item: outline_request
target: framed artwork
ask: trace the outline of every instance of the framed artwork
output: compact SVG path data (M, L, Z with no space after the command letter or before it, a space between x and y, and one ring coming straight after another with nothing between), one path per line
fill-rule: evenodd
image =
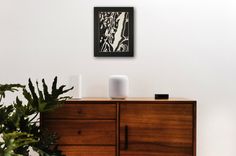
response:
M134 36L133 23L134 19L133 14L133 7L94 7L94 56L97 57L132 57L134 54L134 40L133 42Z

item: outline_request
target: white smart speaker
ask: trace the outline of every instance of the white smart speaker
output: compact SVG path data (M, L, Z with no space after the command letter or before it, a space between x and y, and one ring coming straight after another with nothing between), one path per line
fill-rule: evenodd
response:
M129 76L123 75L111 75L109 78L109 97L115 99L124 99L128 97L129 84L128 77Z

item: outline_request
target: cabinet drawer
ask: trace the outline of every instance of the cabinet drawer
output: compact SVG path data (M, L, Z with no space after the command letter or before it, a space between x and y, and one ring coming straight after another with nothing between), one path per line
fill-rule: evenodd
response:
M115 146L60 146L59 149L63 151L63 155L64 154L67 156L113 156L117 155L115 153L116 149L115 151Z
M50 119L116 119L116 104L66 104L52 112L46 113L43 114L43 118Z
M59 139L58 143L62 145L70 144L87 145L115 145L116 135L116 130L115 132L116 125L115 120L44 120L43 124L43 128L47 128L51 131L56 132L60 138Z

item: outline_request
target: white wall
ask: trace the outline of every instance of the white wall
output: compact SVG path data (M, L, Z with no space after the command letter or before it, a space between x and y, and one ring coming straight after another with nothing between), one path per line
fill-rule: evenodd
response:
M172 96L192 98L198 100L198 144L198 156L235 156L236 124L236 80L236 4L236 0L118 0L0 0L0 83L10 83L15 82L26 83L28 78L38 79L45 78L49 81L57 74L61 82L65 84L69 76L80 73L83 75L83 96L107 97L107 84L108 76L112 74L128 74L130 81L130 96L152 96L155 92L168 93ZM93 6L135 6L135 58L93 58Z

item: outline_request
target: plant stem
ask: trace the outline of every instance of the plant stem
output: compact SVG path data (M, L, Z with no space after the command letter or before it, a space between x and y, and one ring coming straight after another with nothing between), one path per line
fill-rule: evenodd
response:
M2 101L3 95L1 95L0 98L0 103Z

